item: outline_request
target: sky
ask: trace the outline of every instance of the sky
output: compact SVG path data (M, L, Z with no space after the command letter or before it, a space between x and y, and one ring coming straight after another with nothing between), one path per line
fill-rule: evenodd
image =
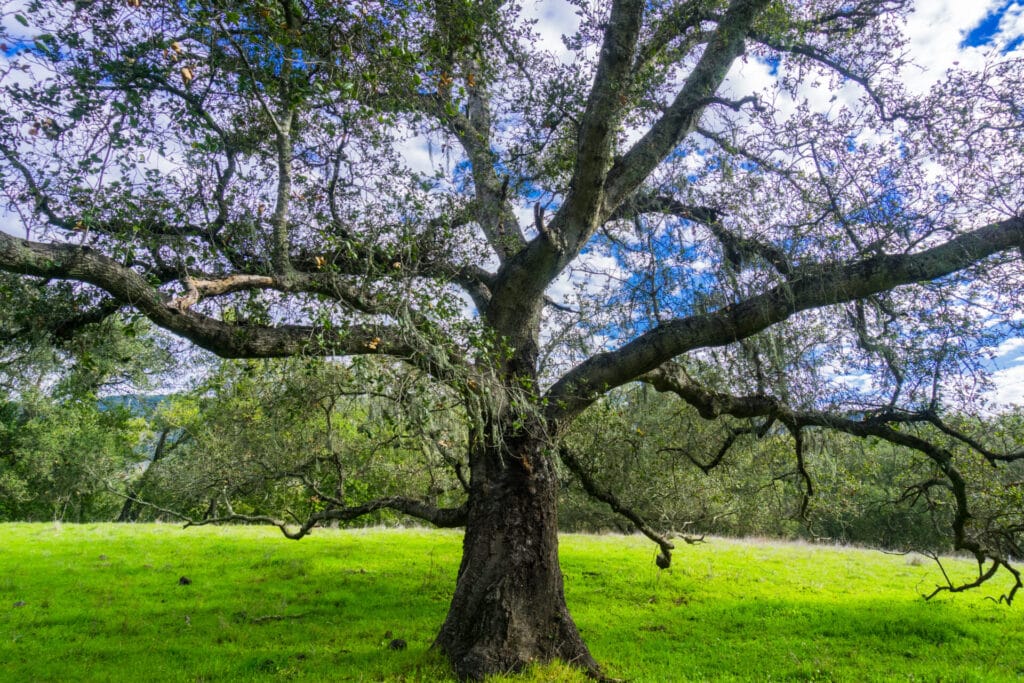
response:
M906 48L909 61L916 65L903 73L903 80L909 89L923 92L949 68L955 65L963 67L980 66L984 59L993 52L1024 56L1024 2L1000 0L918 0L905 28L909 41ZM523 9L538 19L539 46L569 61L571 57L564 47L561 36L575 32L578 21L574 8L564 0L524 0ZM992 363L996 388L989 396L996 402L1024 404L1024 339L1014 338L999 345ZM751 60L744 64L738 63L728 78L737 89L772 77L766 64ZM407 149L408 162L417 170L428 171L438 161L435 155L428 154L423 142L412 139ZM16 217L0 208L0 229L19 236L25 235ZM553 286L552 295L571 289L571 276L567 276ZM10 11L0 17L6 28L21 31ZM13 9L18 2L4 2L4 9ZM531 216L523 215L524 224L531 225ZM0 54L0 67L5 59Z

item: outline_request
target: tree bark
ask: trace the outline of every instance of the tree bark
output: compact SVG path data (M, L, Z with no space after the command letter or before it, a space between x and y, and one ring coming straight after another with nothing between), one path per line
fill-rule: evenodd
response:
M489 446L476 454L472 474L462 561L451 606L435 644L449 659L459 679L480 680L486 675L518 671L533 662L561 660L598 675L598 667L582 640L566 606L558 554L557 519L557 481L552 456L539 441L526 436L501 446Z

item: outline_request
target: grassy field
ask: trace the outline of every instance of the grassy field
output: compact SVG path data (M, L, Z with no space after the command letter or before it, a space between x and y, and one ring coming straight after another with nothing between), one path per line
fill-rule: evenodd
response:
M460 537L457 533L421 530L322 531L298 543L284 539L274 530L251 528L203 528L184 530L168 525L96 525L0 524L0 678L12 681L222 681L251 680L448 681L444 664L428 647L445 614L458 564ZM565 535L562 552L568 602L593 652L610 675L634 681L745 680L871 680L968 681L1024 680L1024 613L1019 605L1000 607L979 591L925 602L919 597L941 578L933 562L869 551L716 539L678 550L674 568L660 573L653 564L654 547L637 537ZM583 681L559 666L530 671L527 681ZM393 637L407 640L407 650L388 649ZM970 564L957 563L956 570L969 573Z

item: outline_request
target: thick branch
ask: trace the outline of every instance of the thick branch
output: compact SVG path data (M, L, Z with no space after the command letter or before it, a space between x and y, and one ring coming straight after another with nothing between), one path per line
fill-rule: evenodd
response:
M158 325L223 357L281 357L297 355L384 354L400 357L430 372L438 371L437 349L419 349L412 347L400 330L388 325L355 325L330 329L298 325L271 326L251 324L232 324L180 307L162 292L153 288L143 275L94 250L64 244L56 245L37 243L0 233L0 269L11 272L90 283L105 290L121 303L133 307Z
M496 284L489 321L500 334L509 335L519 328L537 326L543 304L543 292L561 270L578 252L584 242L600 225L598 212L602 203L603 190L621 112L628 102L631 69L644 9L643 0L616 0L613 4L605 33L595 78L581 122L577 139L575 164L569 190L562 205L546 226L538 219L539 235L503 266ZM516 340L517 345L535 347L535 341Z
M670 196L651 194L638 194L622 203L608 217L608 221L628 220L640 215L654 213L670 215L707 225L718 222L722 215L720 211L712 207L686 204Z
M605 209L608 214L630 195L683 138L694 130L702 113L721 84L735 59L742 54L746 37L757 16L769 4L768 0L733 0L698 62L675 99L664 114L609 172L606 187Z
M596 75L581 122L578 136L576 162L572 180L570 184L571 190L559 214L577 215L594 211L597 207L612 154L612 147L620 113L624 108L630 84L629 80L644 10L644 3L639 0L618 0L613 3L598 62Z
M602 393L632 380L674 357L698 348L727 345L750 336L801 311L851 301L908 284L935 280L968 267L992 255L1024 245L1024 218L1016 217L980 228L918 253L897 255L881 255L847 264L823 264L814 268L801 268L797 277L762 294L709 313L673 320L658 326L615 351L595 355L566 374L548 392L548 418L558 422L578 414Z
M475 218L489 244L501 262L505 262L527 245L509 198L508 178L501 179L495 169L496 158L491 146L491 132L490 103L481 85L468 88L468 103L465 115L458 112L450 101L440 94L422 95L423 109L437 118L458 140L470 162L475 191Z
M198 278L188 277L183 280L187 293L172 300L169 305L181 311L187 310L205 298L258 289L292 292L318 293L340 301L354 310L366 313L377 313L388 312L386 307L354 286L345 282L338 276L328 273L293 273L287 276L271 276L239 273L216 278Z

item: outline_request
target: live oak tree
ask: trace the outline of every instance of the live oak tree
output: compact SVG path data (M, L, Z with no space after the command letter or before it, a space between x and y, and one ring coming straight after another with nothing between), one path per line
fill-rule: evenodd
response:
M1011 558L1021 556L1019 514L973 516L993 492L973 496L963 465L1009 468L1022 454L998 448L945 418L951 406L967 407L979 394L980 352L1011 333L1022 312L1021 63L996 54L980 73L948 72L923 96L905 89L900 23L910 4L902 0L618 0L575 3L580 29L566 39L567 61L542 49L524 4L494 0L212 2L141 0L59 3L42 0L6 10L0 124L1 177L11 219L0 239L0 268L22 276L80 283L95 311L130 310L222 357L379 355L405 364L461 399L468 437L451 452L469 471L464 504L446 509L403 497L349 505L337 498L286 534L300 537L318 524L385 507L443 526L465 526L464 553L450 610L435 642L460 676L473 678L555 658L598 672L566 608L556 553L557 461L659 543L661 567L671 562L672 543L587 476L584 460L561 441L569 424L607 391L638 379L674 393L708 419L729 418L732 432L697 457L710 468L738 438L789 434L797 473L813 491L803 455L808 430L829 429L906 446L931 464L913 493L952 505L954 545L979 559L979 583L1005 568L1014 583L1004 597L1011 600L1021 583Z

